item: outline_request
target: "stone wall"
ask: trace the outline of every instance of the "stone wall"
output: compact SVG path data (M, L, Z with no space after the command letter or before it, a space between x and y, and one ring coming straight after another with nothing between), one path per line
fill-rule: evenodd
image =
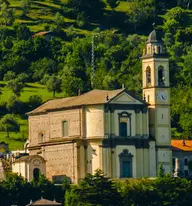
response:
M44 149L43 156L46 161L46 175L51 181L53 176L66 176L70 178L72 182L77 182L77 148L76 143L70 143L66 144L62 143L64 144L60 144L48 146L47 145Z
M69 125L68 134L69 137L73 136L81 136L81 109L74 109L72 110L60 111L54 112L50 112L46 114L37 115L33 116L29 116L29 134L30 146L38 145L39 142L40 144L40 134L43 134L44 138L43 142L46 142L54 138L61 138L63 135L63 129L62 125L63 121L68 121L68 127Z

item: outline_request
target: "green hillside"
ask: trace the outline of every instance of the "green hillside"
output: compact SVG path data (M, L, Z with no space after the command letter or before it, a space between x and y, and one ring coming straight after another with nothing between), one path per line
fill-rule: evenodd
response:
M30 28L31 31L35 33L40 31L44 31L46 26L52 24L54 24L54 18L57 12L60 12L64 17L64 23L62 26L63 31L67 31L67 28L71 26L72 25L74 26L74 30L76 34L86 35L94 29L98 27L104 28L106 25L101 22L89 21L90 25L84 28L78 28L76 25L76 20L74 17L70 17L67 12L65 12L64 6L67 2L67 0L43 0L41 1L31 0L30 7L29 11L26 16L23 16L22 6L24 1L20 0L10 0L10 7L15 9L15 14L16 18L15 23L26 25ZM116 7L115 11L118 13L124 13L128 11L129 9L129 3L126 1L120 1L119 5ZM107 3L105 2L106 3L104 11L106 12L106 15L109 15L111 13L111 9Z
M77 89L81 88L82 93L94 89L119 89L123 83L127 89L141 96L142 81L141 72L141 57L147 36L155 27L162 35L163 41L170 59L170 79L172 90L172 103L171 107L172 127L172 138L185 138L190 139L192 135L192 92L191 88L192 82L192 51L191 47L192 37L192 3L188 0L182 1L128 0L55 0L0 0L0 94L0 131L0 141L5 141L9 143L11 149L21 148L27 136L27 118L25 113L48 99L52 98L53 89L56 93L56 97L64 97L77 95ZM15 120L20 124L20 132L10 132L10 138L8 139L1 124L2 119L8 114L13 114ZM37 36L32 36L41 31L51 31L49 39L43 35ZM92 63L93 45L94 47L94 61ZM94 62L94 75L91 69ZM154 20L156 25L152 26Z
M0 132L0 142L3 141L8 143L11 150L23 149L23 145L26 140L28 136L28 128L27 115L21 114L23 115L15 115L15 117L19 123L20 125L20 132L14 133L16 132L11 132L9 138L6 137L6 132ZM28 102L30 96L39 95L42 99L44 102L48 100L53 98L53 96L52 92L48 92L45 86L37 83L27 83L23 90L19 99L23 102L26 103ZM0 103L5 102L13 95L12 91L8 88L6 86L6 82L0 81L1 86L4 85L1 90L2 92L1 96L0 97ZM56 93L56 98L63 97L63 94L61 93L57 94Z

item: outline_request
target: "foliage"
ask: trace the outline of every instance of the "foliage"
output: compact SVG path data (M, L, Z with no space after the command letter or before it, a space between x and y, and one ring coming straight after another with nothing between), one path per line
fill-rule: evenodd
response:
M131 205L136 206L154 205L158 206L167 205L190 205L191 198L190 194L192 189L192 186L191 181L185 180L187 179L174 178L169 176L165 176L165 177L152 180L147 179L127 180L118 182L117 185L119 191L122 195L124 199L124 203L121 205L127 206Z
M40 95L33 95L29 97L28 103L30 106L30 110L32 110L36 108L42 104L43 102L43 101Z
M105 6L104 2L101 0L91 0L93 1L87 0L68 0L67 5L69 7L72 9L74 14L78 14L79 13L84 12L86 17L93 18L93 19L98 17L102 14L102 10Z
M2 24L7 25L12 25L15 19L15 10L12 8L10 8L10 3L7 1L3 1L0 8L1 8L0 15L1 18L3 19Z
M16 96L12 95L8 100L6 107L9 112L13 114L20 114L22 113L23 105L23 104Z
M0 119L0 131L5 131L7 134L8 139L9 137L9 133L12 132L16 132L20 131L20 126L17 121L16 121L12 115L8 114L4 116Z
M62 77L62 89L64 93L64 94L66 97L71 96L76 96L79 88L83 88L82 79L77 77L76 77L70 73L64 73Z
M21 82L19 78L15 79L13 79L7 82L7 87L11 89L13 93L17 96L20 96L20 94L22 91L25 85Z
M31 0L22 0L21 3L21 7L23 11L23 15L25 15L29 12L31 5Z
M53 92L53 99L55 96L56 91L58 93L60 93L62 91L61 88L61 79L53 75L52 77L51 75L46 84L46 86L49 92Z
M130 3L130 8L127 14L129 19L129 22L134 26L135 32L137 28L137 26L138 26L142 24L151 18L152 14L153 14L154 8L153 0L144 1L136 0L131 0Z
M117 190L114 185L114 184L110 179L106 178L102 171L98 170L97 170L94 175L88 174L81 182L78 186L75 186L66 192L66 197L65 205L68 206L73 206L77 205L81 206L86 205L98 206L109 205L113 206L121 205L121 197L117 191Z
M0 183L0 204L4 206L15 205L24 205L28 204L31 200L37 200L41 198L42 197L52 200L56 198L57 201L62 202L62 199L65 192L65 187L63 190L62 187L55 187L51 181L50 181L42 175L40 175L40 179L39 182L28 182L21 177L16 174L11 173L6 176L6 179L1 182Z
M112 9L113 10L121 3L117 0L108 0L106 1Z
M157 176L157 177L161 178L165 177L165 173L162 163L160 163L158 167Z
M44 74L48 73L46 74L52 74L56 72L57 70L57 68L55 63L52 59L46 58L42 58L44 59L40 59L35 62L32 63L30 67L31 72L32 70L33 75L32 77L34 81L38 81L42 79L44 75Z
M4 81L7 81L12 80L16 78L16 76L15 72L9 71L4 75Z
M164 31L168 33L174 32L178 31L176 30L183 25L185 17L185 11L179 7L174 7L176 8L173 8L167 12L164 16L164 20L165 20L163 27Z
M54 20L57 26L62 26L64 22L64 18L58 11L55 15Z

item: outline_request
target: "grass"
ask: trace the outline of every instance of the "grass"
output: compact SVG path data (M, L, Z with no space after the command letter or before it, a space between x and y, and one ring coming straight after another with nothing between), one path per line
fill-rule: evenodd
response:
M62 10L62 5L68 1L66 0L32 0L31 2L31 6L29 12L25 18L22 17L22 7L21 9L22 1L20 0L10 0L10 6L15 9L16 20L15 21L16 23L20 23L25 24L29 27L32 32L36 33L44 30L46 23L50 25L50 24L54 24L54 17L57 11L58 12L63 13ZM119 5L116 9L117 12L127 12L129 3L125 0L126 1L121 1ZM80 29L82 28L77 28L76 33L81 35L86 35L91 33L92 32L90 28L86 28ZM75 20L67 17L64 12L63 16L64 14L65 23L75 23ZM111 9L107 3L105 9L108 11L112 10ZM66 24L64 24L62 29L66 30ZM94 22L90 22L90 24L92 23ZM76 24L74 24L75 28ZM103 25L98 25L101 26Z
M3 141L9 144L9 149L12 150L23 149L24 142L25 142L28 137L28 123L27 116L15 116L20 125L20 132L14 133L16 132L11 132L10 134L10 138L7 138L7 136L6 132L0 132L0 142ZM37 83L27 83L26 86L21 94L20 99L21 101L26 102L27 102L30 96L36 95L40 95L42 99L44 102L48 100L48 99L52 99L52 92L48 92L45 86ZM2 94L0 97L0 102L7 102L11 95L13 95L13 94L10 89L6 87L6 82L2 81L0 81L1 88L2 92ZM56 93L56 98L63 97L63 94L61 93L57 94Z

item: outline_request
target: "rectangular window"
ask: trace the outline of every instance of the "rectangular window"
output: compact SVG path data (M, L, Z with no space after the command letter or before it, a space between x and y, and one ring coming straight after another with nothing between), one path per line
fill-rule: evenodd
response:
M64 138L66 136L68 136L68 121L64 121L63 124L63 134Z
M119 130L120 136L125 137L127 136L127 123L125 122L120 122L119 126L121 127L119 129L120 131Z

